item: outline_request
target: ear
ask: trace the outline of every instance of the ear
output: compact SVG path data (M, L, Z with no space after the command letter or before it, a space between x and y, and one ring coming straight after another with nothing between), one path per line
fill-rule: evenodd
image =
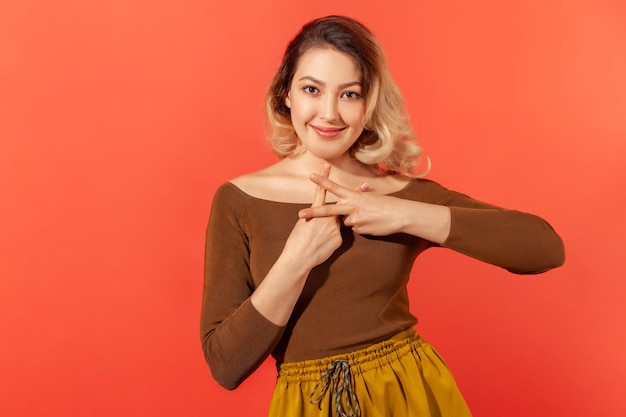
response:
M289 108L291 108L290 91L289 91L287 95L284 99L284 101L285 105Z

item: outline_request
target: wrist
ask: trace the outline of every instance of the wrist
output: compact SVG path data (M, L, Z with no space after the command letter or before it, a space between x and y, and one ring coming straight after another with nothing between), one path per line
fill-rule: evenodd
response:
M411 201L407 201L407 205L411 208L407 211L401 210L399 217L401 217L401 231L430 241L441 245L447 238L450 232L451 215L449 207L441 205Z
M305 280L308 275L315 265L310 265L305 261L307 257L285 249L280 255L275 264L274 267L282 270L289 271L290 275L297 277L301 277Z

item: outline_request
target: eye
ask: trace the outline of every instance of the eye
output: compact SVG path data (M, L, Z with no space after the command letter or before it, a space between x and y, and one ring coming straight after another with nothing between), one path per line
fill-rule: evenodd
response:
M315 95L319 94L319 89L313 86L305 86L304 88L303 86L303 91L308 94Z
M361 98L361 96L359 93L352 91L347 91L342 94L342 97L347 99L350 100L357 100Z

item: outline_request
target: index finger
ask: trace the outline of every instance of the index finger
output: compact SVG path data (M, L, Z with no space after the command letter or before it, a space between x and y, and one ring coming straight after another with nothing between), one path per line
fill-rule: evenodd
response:
M322 176L318 174L311 174L310 179L320 187L326 191L331 193L336 196L340 198L346 198L350 196L354 191L347 188L329 179L328 180L328 176Z
M298 214L299 218L303 219L307 219L323 217L344 216L350 214L350 208L343 205L335 204L326 204L319 206L312 206L312 207L300 210Z
M312 207L316 207L321 206L325 204L326 196L326 190L318 185L316 188L313 200ZM320 174L312 174L323 178L329 179L328 178L330 170L330 164L327 163L323 166Z

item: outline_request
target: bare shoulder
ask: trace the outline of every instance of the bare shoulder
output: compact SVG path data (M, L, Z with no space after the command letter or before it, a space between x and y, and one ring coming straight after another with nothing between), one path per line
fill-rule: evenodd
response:
M262 185L266 180L272 176L271 166L260 170L248 173L232 179L228 181L242 190L242 191L247 192L255 190L259 188L259 185Z
M413 179L403 176L397 175L386 175L373 179L370 181L370 190L379 194L389 194L400 191L406 187Z
M255 198L279 202L292 203L308 203L312 198L314 191L312 183L300 176L294 175L279 162L260 170L249 173L235 178L229 181L243 192Z
M261 170L249 173L233 179L230 182L242 191L252 197L265 200L288 203L311 203L315 194L315 185L309 178L309 172L305 169L292 161L284 160ZM334 176L331 170L331 179L343 186L350 189L356 189L359 184L367 183L369 187L369 192L380 194L389 194L397 192L406 187L413 180L403 176L375 174L370 168L362 170L359 174ZM336 196L327 193L327 202L336 201Z

